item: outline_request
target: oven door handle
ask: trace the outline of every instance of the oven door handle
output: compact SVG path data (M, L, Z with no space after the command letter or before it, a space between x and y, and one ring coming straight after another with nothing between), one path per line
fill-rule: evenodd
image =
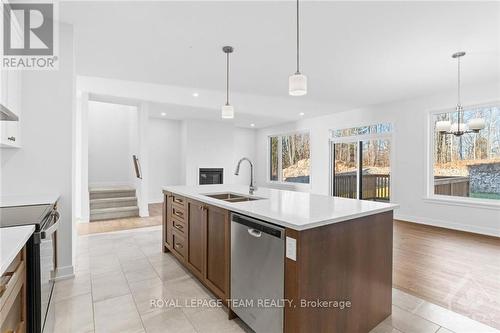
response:
M59 223L60 215L57 211L53 213L53 222L51 222L51 225L46 229L41 230L41 239L45 239L57 230L59 226Z

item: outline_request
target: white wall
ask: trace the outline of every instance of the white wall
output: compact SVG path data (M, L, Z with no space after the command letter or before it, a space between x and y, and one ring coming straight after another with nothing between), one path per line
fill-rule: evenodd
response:
M61 23L59 32L60 36L60 56L59 69L52 71L24 71L22 75L22 112L21 125L23 136L23 147L19 149L8 150L2 149L0 153L2 186L0 195L31 195L53 193L60 195L59 208L61 215L61 223L58 233L58 275L72 275L73 237L72 202L72 124L75 105L75 93L73 49L73 29L69 26Z
M427 138L428 112L433 110L452 109L456 103L456 91L452 91L407 101L402 101L308 119L275 127L259 130L257 136L257 178L260 184L266 184L268 156L267 139L269 135L289 132L296 130L309 130L311 142L311 186L305 189L315 193L329 194L329 130L391 121L394 125L394 135L393 139L394 159L392 163L392 178L393 186L392 201L402 206L396 211L396 217L404 220L481 233L500 236L500 209L472 206L464 206L433 202L425 200L427 179L427 154L426 150ZM463 86L463 105L471 105L500 100L500 83L496 83L477 86Z
M149 170L149 203L163 202L162 187L166 185L177 185L182 184L181 171L182 168L181 145L182 138L181 133L181 121L173 120L154 118L149 118L148 127Z
M124 185L134 185L135 173L132 158L132 154L137 154L134 149L134 143L137 139L137 134L134 124L137 120L137 108L132 106L92 101L90 101L88 107L88 176L89 186Z
M194 185L198 184L198 168L218 168L222 167L224 170L224 183L229 184L236 183L245 184L249 184L250 174L250 168L243 165L239 176L234 175L236 163L241 157L246 156L253 160L255 159L255 130L236 128L232 123L191 120L185 120L182 129L183 145L183 157L185 161L183 174L184 183L188 185Z

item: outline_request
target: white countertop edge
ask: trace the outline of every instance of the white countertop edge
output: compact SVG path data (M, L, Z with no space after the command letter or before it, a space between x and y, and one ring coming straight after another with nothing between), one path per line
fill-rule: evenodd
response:
M311 222L306 225L300 225L292 224L288 222L253 213L242 210L235 209L225 206L223 207L219 206L219 207L232 211L230 212L238 213L262 220L268 222L291 229L299 231L302 231L328 225L342 222L347 221L358 218L381 213L393 210L395 208L389 208L379 209L361 213L354 214L344 217L332 219L315 221Z
M0 241L1 245L0 250L0 275L3 275L16 256L19 252L24 246L33 233L35 229L35 225L24 225L26 226L10 227L4 228L0 228Z
M237 213L252 217L284 227L299 231L301 231L336 223L342 222L358 218L390 211L393 211L394 209L399 207L399 205L390 203L387 207L385 207L368 211L350 214L348 216L344 216L332 219L311 221L308 224L302 225L293 224L286 221L258 214L242 209L231 203L227 203L221 200L211 198L199 193L193 193L182 191L180 191L173 186L164 186L162 191L176 193L184 197L194 200L202 202ZM237 194L248 195L237 191L229 190L220 190L222 191L209 192L212 194L229 192ZM262 197L257 194L255 197ZM268 200L268 198L262 198Z

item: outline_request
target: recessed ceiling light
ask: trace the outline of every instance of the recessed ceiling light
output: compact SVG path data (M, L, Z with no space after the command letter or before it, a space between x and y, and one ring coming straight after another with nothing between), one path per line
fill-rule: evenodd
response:
M300 112L299 114L300 116L304 116L306 114L304 112Z
M166 116L166 114L167 113L163 112L162 111L161 116Z
M199 95L199 93L197 92L195 92L193 93L192 94L193 97L198 97Z
M253 123L250 124L251 127L255 127L255 124Z

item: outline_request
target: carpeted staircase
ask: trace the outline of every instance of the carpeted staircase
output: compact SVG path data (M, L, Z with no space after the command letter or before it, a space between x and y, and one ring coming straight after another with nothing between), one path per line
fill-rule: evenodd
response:
M90 221L115 219L139 216L139 209L137 203L136 191L134 188L126 186L115 186L111 187L92 187L89 189L90 209Z

